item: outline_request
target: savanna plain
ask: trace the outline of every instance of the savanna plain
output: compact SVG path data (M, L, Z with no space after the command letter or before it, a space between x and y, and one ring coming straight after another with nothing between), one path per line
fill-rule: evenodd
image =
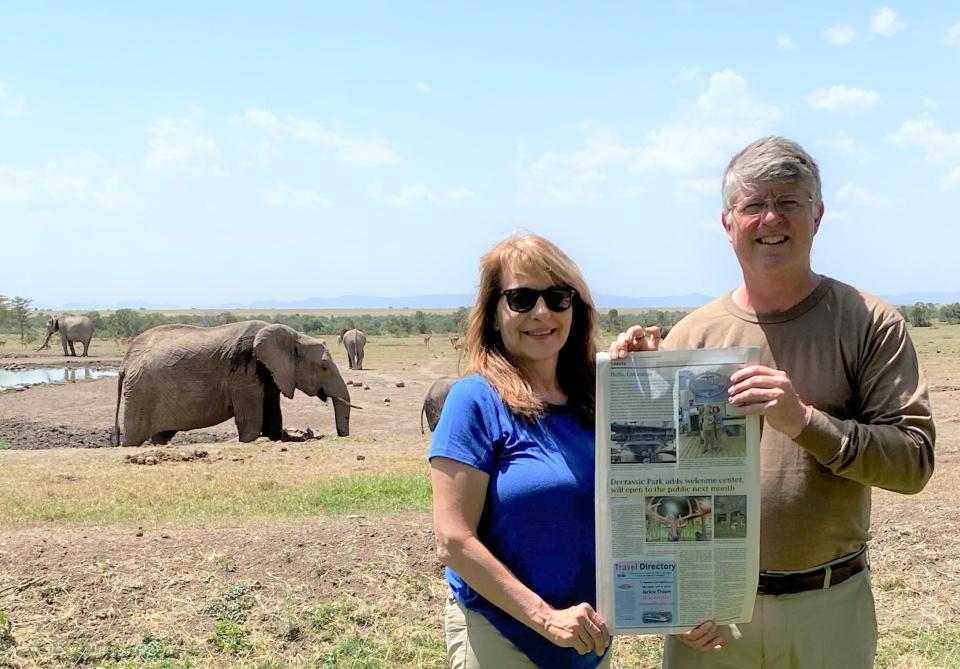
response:
M421 434L419 415L423 394L436 376L457 374L457 355L446 336L370 337L363 371L349 371L344 350L326 337L355 402L349 437L336 438L331 407L301 394L282 400L285 427L294 431L309 428L319 437L303 441L238 443L232 422L178 436L166 447L108 448L117 391L115 378L37 385L18 392L0 392L0 667L218 668L439 668L445 666L441 613L446 587L434 552L427 453L430 436ZM878 667L922 669L960 665L960 325L936 324L912 331L929 382L938 430L936 472L924 492L911 497L875 490L871 557L880 628ZM0 352L0 367L67 365L117 369L125 344L96 338L89 359L63 359L57 346L41 353L9 343ZM612 666L637 669L658 667L661 649L657 637L618 638Z

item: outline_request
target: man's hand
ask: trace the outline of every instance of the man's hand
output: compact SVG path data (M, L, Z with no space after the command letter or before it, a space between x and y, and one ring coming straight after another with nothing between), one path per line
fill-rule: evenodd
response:
M708 651L719 651L722 647L723 641L718 631L716 624L712 621L707 621L682 634L674 635L674 637L686 645L692 648L703 652Z
M659 326L647 327L636 325L619 334L616 341L612 342L609 349L611 359L618 359L625 358L629 352L642 351L653 351L658 349L661 337Z
M604 620L588 603L582 603L565 609L551 610L545 619L543 635L558 646L574 648L581 656L591 651L601 657L610 642L610 635Z
M729 402L740 409L744 415L762 415L771 427L794 439L803 431L810 419L812 407L804 404L798 396L786 372L763 366L757 365L740 369L731 376L732 385L729 390Z

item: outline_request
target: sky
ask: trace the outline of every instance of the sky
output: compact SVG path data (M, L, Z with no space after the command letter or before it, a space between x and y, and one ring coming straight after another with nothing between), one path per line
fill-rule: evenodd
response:
M30 297L38 307L80 303L108 306L126 301L196 307L349 295L396 296L474 291L480 255L517 228L552 239L578 263L594 293L634 296L719 295L739 283L740 271L720 223L722 172L730 157L755 138L778 133L802 144L821 164L826 214L814 244L813 269L877 294L959 290L960 231L960 4L950 1L888 5L866 2L761 3L751 0L605 3L386 3L248 2L0 2L0 295Z

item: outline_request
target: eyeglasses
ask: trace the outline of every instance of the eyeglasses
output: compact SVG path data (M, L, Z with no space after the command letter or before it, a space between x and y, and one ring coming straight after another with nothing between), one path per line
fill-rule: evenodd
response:
M792 214L802 209L805 205L813 202L812 198L794 194L787 194L772 198L747 198L735 204L731 209L739 216L744 219L757 219L766 211L768 205L775 211L782 215Z
M561 312L570 308L576 291L570 287L554 286L541 290L530 288L514 288L501 291L501 295L505 297L509 308L514 312L523 313L531 311L536 305L541 295L548 309L554 312Z

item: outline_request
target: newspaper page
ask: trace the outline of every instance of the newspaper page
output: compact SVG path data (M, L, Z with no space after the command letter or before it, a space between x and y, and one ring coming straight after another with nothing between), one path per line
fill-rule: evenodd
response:
M758 362L758 348L731 348L633 353L626 359L612 361L607 353L597 356L596 454L597 583L598 607L612 634L668 634L684 632L708 619L723 625L751 620L759 568L759 417L739 415L727 401L730 376L738 369Z

